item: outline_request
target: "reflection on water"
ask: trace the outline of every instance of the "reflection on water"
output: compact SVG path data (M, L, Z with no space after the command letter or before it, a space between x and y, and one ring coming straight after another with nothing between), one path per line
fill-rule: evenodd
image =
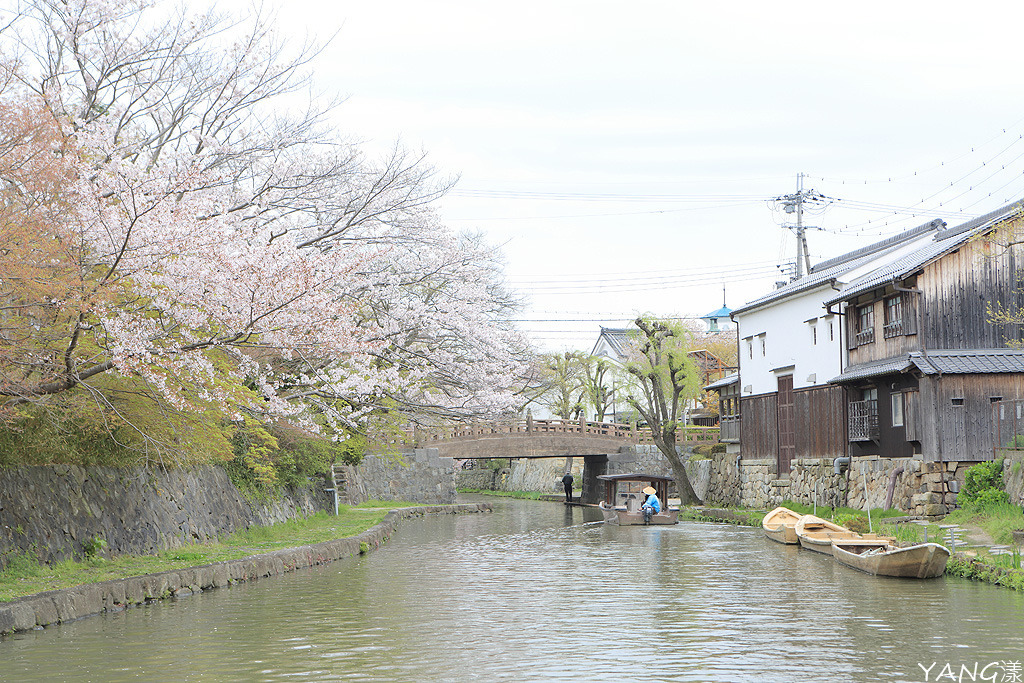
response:
M921 581L874 578L836 564L824 556L772 543L754 529L689 522L670 527L608 527L591 519L596 511L530 501L495 500L495 514L443 516L405 522L391 541L375 553L307 571L20 635L0 643L0 680L119 680L585 681L658 680L687 681L925 681L923 669L936 662L931 681L947 661L958 672L961 664L1024 660L1024 596L1008 590L952 579Z

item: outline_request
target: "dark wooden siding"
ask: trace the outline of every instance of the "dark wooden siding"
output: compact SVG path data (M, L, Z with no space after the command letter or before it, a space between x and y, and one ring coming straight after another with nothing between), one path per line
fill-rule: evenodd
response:
M846 395L844 387L831 385L795 391L796 458L811 458L838 457L846 455L847 449Z
M983 375L958 375L930 376L920 379L921 438L925 460L990 460L993 455L992 399L998 397L1009 399L1024 397L1024 374L987 374Z
M741 453L744 458L760 459L765 458L775 459L778 452L777 417L777 393L772 393L741 398L740 408L741 412Z
M979 241L966 243L958 250L925 267L917 282L922 298L925 347L931 349L978 348L998 348L1007 346L1007 340L1020 340L1022 331L1019 325L999 326L988 321L987 306L991 304L1015 307L1021 304L1017 270L1019 246L1009 251Z
M846 395L843 386L826 386L795 390L793 417L795 436L795 458L832 458L847 455ZM743 458L777 459L779 452L778 423L778 398L776 393L741 398L741 450Z

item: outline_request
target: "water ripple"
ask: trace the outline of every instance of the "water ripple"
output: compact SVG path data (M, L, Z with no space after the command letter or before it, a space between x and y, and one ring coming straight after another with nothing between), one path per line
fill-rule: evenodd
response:
M665 528L622 528L590 523L582 510L535 502L499 501L493 515L442 516L406 522L392 540L374 553L286 576L17 636L0 643L0 680L25 680L492 681L616 681L637 679L675 681L922 681L917 663L1019 660L1024 640L1024 599L1018 593L952 579L918 582L870 577L836 564L826 557L769 542L754 529L689 522Z

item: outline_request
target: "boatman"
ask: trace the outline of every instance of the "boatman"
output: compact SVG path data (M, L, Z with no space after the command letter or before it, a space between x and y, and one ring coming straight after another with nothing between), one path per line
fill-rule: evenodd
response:
M648 496L642 506L643 517L645 524L649 524L653 515L661 511L661 504L656 494L656 491L651 485L641 490Z
M565 493L565 503L572 503L572 490L574 478L570 471L567 471L561 480L563 484Z

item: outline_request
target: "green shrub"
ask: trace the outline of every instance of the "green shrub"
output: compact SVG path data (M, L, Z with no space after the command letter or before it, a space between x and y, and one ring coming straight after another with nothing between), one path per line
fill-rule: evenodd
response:
M83 550L87 559L96 559L100 554L108 545L104 538L95 536L82 542Z
M1002 460L986 461L967 468L965 475L965 482L964 486L958 495L958 501L963 508L976 509L998 503L1008 502L1008 496L1003 489Z
M725 453L727 450L727 444L721 443L717 443L711 446L711 454Z
M233 483L250 499L263 500L279 496L282 487L300 487L309 483L310 478L323 474L337 461L355 466L363 460L366 447L365 439L358 435L351 435L345 440L336 442L320 436L313 436L293 426L282 423L267 425L247 417L244 422L237 424L231 441L235 455L225 466Z

